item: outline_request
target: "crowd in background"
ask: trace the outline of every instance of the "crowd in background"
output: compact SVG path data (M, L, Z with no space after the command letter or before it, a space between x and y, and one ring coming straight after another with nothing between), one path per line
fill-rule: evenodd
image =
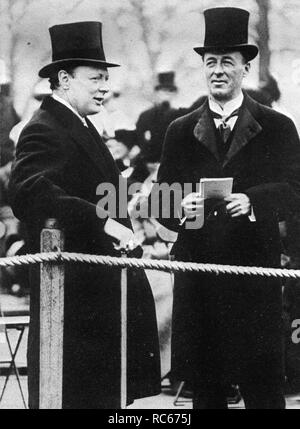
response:
M128 183L139 182L143 184L141 189L129 202L129 213L146 200L156 179L163 146L164 135L170 123L177 118L199 107L206 99L205 95L199 96L189 107L175 108L174 103L178 89L176 85L176 77L174 72L170 71L157 74L157 83L154 89L155 102L152 107L140 114L136 123L132 123L120 101L124 95L121 89L112 89L104 103L102 111L90 118L105 142L115 160L122 175L128 179ZM0 257L18 255L26 253L26 238L23 233L22 226L14 217L10 208L7 192L8 181L15 148L21 131L33 112L37 108L44 97L51 93L47 82L42 81L35 87L29 110L23 118L19 118L13 107L13 102L9 94L9 83L1 84L0 97ZM291 321L300 316L300 280L288 280L283 285L284 307L284 321L286 345L286 367L287 385L290 391L300 391L300 345L291 343ZM153 292L156 304L161 348L162 376L168 374L170 363L170 349L172 298L172 276L168 273L149 271L147 273ZM170 249L176 238L172 232L164 229L155 219L134 219L133 224L136 235L144 250L144 258L163 259L170 259ZM300 269L300 219L293 218L280 225L282 241L282 266ZM277 110L289 116L289 112L280 105L280 91L277 81L270 75L268 80L255 89L246 89L249 95L260 103ZM29 291L26 268L11 268L0 272L1 292L25 296Z

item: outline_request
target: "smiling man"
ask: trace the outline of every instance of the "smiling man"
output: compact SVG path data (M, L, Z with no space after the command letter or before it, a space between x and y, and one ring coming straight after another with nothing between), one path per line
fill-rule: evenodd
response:
M248 74L250 68L250 64L246 59L241 52L229 52L223 53L208 53L204 54L204 68L209 91L212 99L215 99L220 106L224 107L226 103L231 100L235 99L241 95L241 90L244 77Z
M248 11L236 8L215 8L204 11L206 27L205 45L194 50L201 55L209 93L208 98L199 109L173 122L167 131L158 178L159 183L193 184L195 190L181 201L186 222L179 218L160 219L165 226L178 232L178 239L172 249L177 260L234 265L280 267L280 243L278 222L295 210L300 211L300 145L295 126L290 119L253 101L242 90L242 83L250 69L250 62L258 53L257 47L248 43ZM284 408L283 386L281 312L281 283L276 279L240 276L180 273L175 275L172 340L172 373L174 377L192 383L194 390L194 408L226 408L229 385L238 384L247 408ZM233 193L223 200L203 200L195 189L201 178L222 178L233 177ZM187 224L204 214L205 221L201 228L187 228Z
M11 203L15 214L26 226L28 234L28 246L32 253L39 252L40 232L48 218L56 218L65 234L65 251L105 255L119 255L110 236L104 231L113 220L97 216L97 187L102 183L109 183L119 190L119 172L111 155L87 116L98 113L108 89L108 68L116 65L106 61L102 45L101 22L82 22L54 26L50 28L53 53L53 61L40 70L40 77L49 79L53 94L45 99L42 105L22 132L17 146L10 184ZM106 267L78 264L65 266L65 294L63 372L63 408L120 408L120 270ZM150 288L143 271L128 273L128 402L143 396L152 396L160 391L159 349L154 302ZM28 349L29 408L39 408L39 266L31 270L30 311L30 325ZM130 233L131 225L129 217L118 220Z
M66 70L61 70L50 79L51 86L53 90L53 98L59 101L63 100L70 105L81 118L98 113L101 108L104 97L108 90L108 71L104 68L89 64L91 65L75 66Z

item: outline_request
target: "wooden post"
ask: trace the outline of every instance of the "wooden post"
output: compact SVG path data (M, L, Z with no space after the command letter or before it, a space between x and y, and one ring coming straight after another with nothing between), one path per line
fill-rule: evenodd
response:
M120 403L121 409L125 409L127 405L127 268L122 268L121 275L121 303L120 307L121 327L121 371L120 394ZM126 253L122 251L122 257L127 257Z
M40 404L40 409L62 409L62 389L63 367L63 336L64 314L64 264L46 263L41 263L40 308ZM57 221L54 219L49 219L41 233L41 252L51 252L63 250L64 244L63 232L59 230Z

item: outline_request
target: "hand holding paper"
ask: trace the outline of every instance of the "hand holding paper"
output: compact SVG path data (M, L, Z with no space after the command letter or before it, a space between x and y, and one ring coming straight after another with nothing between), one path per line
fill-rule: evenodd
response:
M233 218L239 217L242 216L250 215L251 211L251 204L249 199L247 195L245 194L239 193L235 193L237 194L232 194L224 199L224 200L230 204L227 204L226 209L229 215Z
M108 218L105 224L104 229L105 233L118 240L119 243L116 247L117 249L122 250L131 251L140 244L136 242L134 234L132 230L126 227L120 223L114 220L115 219Z
M186 196L183 200L181 204L182 208L183 208L186 219L190 219L200 215L202 214L204 207L204 198L201 197L199 193L191 193Z
M183 200L181 204L183 208L185 217L181 221L181 226L188 220L195 220L194 224L189 226L192 229L198 229L202 227L204 223L205 214L204 211L204 200L218 200L222 201L231 195L233 182L233 177L227 178L204 178L200 180L200 193L192 193L186 196Z

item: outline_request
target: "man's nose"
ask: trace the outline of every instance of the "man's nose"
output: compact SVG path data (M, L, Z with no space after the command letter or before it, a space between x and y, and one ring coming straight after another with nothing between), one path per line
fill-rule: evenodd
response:
M110 88L109 89L109 84L106 82L102 83L99 86L99 91L105 94L109 92Z
M224 71L223 67L221 63L217 63L215 66L214 73L217 75L223 74L224 72Z

